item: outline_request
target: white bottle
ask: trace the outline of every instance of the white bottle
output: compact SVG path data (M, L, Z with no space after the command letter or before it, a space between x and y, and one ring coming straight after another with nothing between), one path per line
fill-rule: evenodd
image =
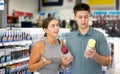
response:
M89 39L88 42L85 52L88 50L93 50L95 47L96 42L95 39ZM85 54L83 55L87 58L89 57Z

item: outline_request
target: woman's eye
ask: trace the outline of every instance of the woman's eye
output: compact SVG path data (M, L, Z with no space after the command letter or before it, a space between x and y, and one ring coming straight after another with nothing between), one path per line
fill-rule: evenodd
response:
M54 23L52 26L53 27L55 27Z

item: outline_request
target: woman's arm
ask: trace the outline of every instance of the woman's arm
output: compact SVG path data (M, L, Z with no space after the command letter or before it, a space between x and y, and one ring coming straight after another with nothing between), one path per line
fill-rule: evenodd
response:
M44 43L41 41L37 42L33 47L30 55L30 59L28 65L28 70L31 72L33 72L41 68L47 64L48 64L50 63L46 62L46 59L41 56L44 52ZM41 61L38 60L42 59L41 60ZM42 58L41 59L41 57L42 57Z

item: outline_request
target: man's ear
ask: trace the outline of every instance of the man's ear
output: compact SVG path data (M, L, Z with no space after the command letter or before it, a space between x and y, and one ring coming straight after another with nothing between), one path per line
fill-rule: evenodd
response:
M76 16L74 14L74 19L76 22Z

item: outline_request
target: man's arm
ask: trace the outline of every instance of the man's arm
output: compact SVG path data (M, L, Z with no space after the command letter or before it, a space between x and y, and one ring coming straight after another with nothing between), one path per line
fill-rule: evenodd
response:
M94 60L103 66L109 66L110 64L110 60L111 62L110 57L111 56L104 56L100 55L97 53L95 53L93 57Z
M84 53L89 57L87 58L89 58L93 59L101 65L103 66L107 66L110 65L110 60L111 62L109 54L108 56L103 56L97 53L95 49L93 50L89 50Z

